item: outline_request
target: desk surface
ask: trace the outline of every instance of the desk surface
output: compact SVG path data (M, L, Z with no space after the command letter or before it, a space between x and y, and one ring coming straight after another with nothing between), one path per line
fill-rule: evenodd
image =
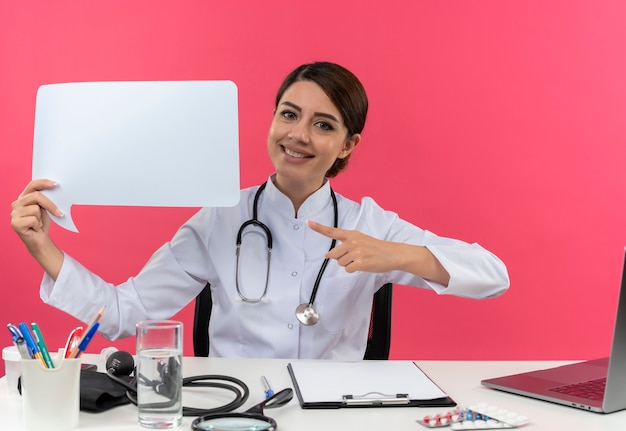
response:
M545 361L416 361L420 368L461 406L484 402L529 416L530 423L521 429L536 430L571 430L592 429L596 431L623 429L626 424L626 411L606 415L589 412L514 395L486 388L480 385L481 379L559 365L565 362ZM277 421L279 430L292 431L303 429L304 425L327 431L356 429L361 430L426 430L415 421L426 415L447 411L441 408L418 408L396 407L357 409L302 410L295 397L287 406L265 412ZM275 391L292 385L286 366L289 360L272 360L184 358L184 375L215 374L231 375L240 378L249 386L251 393L250 398L242 410L261 401L264 396L260 376L265 374ZM127 405L99 414L80 413L80 430L144 430L137 423L135 406ZM0 380L0 429L23 430L21 397L8 394L5 377ZM206 398L202 399L195 393L185 392L183 401L186 406L207 408L213 407L226 400L229 395L221 391L208 396L206 391L202 393ZM102 361L98 355L84 355L84 361L96 363L102 370ZM180 430L190 429L193 417L185 417Z

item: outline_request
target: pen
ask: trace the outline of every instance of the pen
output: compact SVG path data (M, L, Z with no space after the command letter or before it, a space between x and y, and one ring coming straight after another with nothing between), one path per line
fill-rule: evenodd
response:
M265 395L266 399L274 395L274 391L271 388L265 376L262 376L261 378L265 391Z
M97 331L99 325L99 321L93 324L82 338L78 346L72 352L70 358L79 358L86 349L91 340Z
M11 333L12 339L14 342L17 338L21 338L23 336L22 335L19 329L14 325L10 323L6 325L8 326L7 327L10 333Z
M31 358L35 358L39 360L45 368L48 368L36 344L26 323L23 322L19 324L19 328L25 341L29 351L31 354Z
M66 342L65 347L65 353L64 358L69 358L72 352L78 345L82 336L83 332L83 326L78 326L71 331Z
M95 315L92 319L88 326L87 331L91 330L90 329L95 323L100 321L105 310L106 306L103 306Z
M26 343L23 337L20 336L14 340L14 343L18 350L22 359L31 359Z
M51 358L38 324L33 322L31 325L33 332L35 340L36 341L42 356L46 364L47 368L54 369L54 364Z
M82 344L84 339L90 334L92 338L95 333L95 331L91 331L95 325L96 331L105 309L104 305L96 314L92 319L85 331L83 331L81 339L78 346L73 348L68 358L75 358L80 356L79 350L79 346ZM66 358L68 357L66 354Z

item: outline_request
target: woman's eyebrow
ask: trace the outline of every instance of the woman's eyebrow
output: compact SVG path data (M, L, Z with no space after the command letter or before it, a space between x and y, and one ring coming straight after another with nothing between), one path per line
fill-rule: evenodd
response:
M319 112L315 112L314 115L322 117L327 118L337 123L340 123L338 118L333 115L327 113ZM283 101L280 105L286 105L298 111L298 112L302 112L302 111L301 107L291 102L287 101Z

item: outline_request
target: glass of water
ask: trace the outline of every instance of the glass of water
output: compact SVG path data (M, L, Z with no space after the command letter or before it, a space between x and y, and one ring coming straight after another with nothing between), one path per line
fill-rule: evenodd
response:
M164 429L178 427L182 422L182 336L183 324L177 321L167 320L150 320L137 323L136 331L137 355L138 359L137 372L137 381L138 419L140 425L147 428Z

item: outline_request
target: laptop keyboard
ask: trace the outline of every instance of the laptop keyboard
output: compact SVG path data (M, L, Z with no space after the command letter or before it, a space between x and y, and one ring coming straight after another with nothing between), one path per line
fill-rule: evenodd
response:
M549 389L552 391L580 397L593 400L603 400L606 382L606 377L601 378L579 383L566 385Z

